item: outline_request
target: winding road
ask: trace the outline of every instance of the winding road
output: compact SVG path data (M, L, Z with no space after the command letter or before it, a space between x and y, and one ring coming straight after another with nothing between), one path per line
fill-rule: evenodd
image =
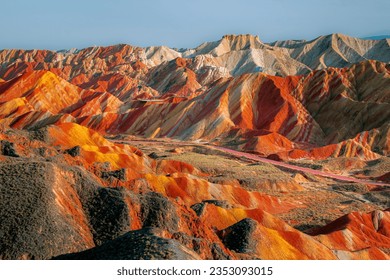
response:
M236 157L242 157L256 161L271 164L275 166L282 167L290 170L309 173L310 174L333 179L341 181L348 182L358 183L375 186L386 186L390 187L389 183L382 182L369 180L365 180L347 176L340 175L332 173L321 171L305 167L298 166L288 163L274 160L266 158L253 154L239 151L219 146L196 142L184 142L176 140L170 141L163 139L158 139L153 140L149 139L137 139L135 140L111 140L111 141L124 143L132 145L134 142L143 143L158 143L177 144L177 146L200 146L206 148L223 152Z
M351 182L365 184L380 186L390 186L388 183L369 180L364 180L347 176L344 176L326 172L298 166L287 163L269 159L265 158L252 154L238 151L230 149L224 147L214 146L208 146L220 151L225 152L238 157L243 157L257 161L271 164L277 166L286 168L291 170L305 172L311 174L334 179L341 181Z

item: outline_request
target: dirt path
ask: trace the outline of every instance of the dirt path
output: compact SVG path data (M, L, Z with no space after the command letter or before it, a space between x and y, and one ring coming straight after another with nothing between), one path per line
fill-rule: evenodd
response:
M317 170L305 167L302 167L287 163L269 159L258 156L250 153L242 152L223 147L211 145L203 143L191 142L182 142L177 140L173 141L168 141L164 139L135 139L130 141L124 140L113 140L116 142L120 142L124 143L131 144L131 142L154 143L166 143L171 145L176 144L179 146L199 146L204 147L210 149L217 150L231 155L237 157L242 157L260 162L267 163L277 166L296 171L304 172L315 175L335 179L341 181L358 183L379 186L390 186L390 184L388 183L369 180L364 180L347 176L344 176L322 171Z
M351 177L339 175L331 173L321 171L308 168L296 166L288 163L282 162L277 161L265 158L252 154L238 151L222 147L205 145L205 146L234 155L238 157L243 157L257 161L271 164L277 166L283 167L292 170L304 172L311 174L343 181L350 182L380 186L390 186L390 184L387 183L368 180L363 180Z

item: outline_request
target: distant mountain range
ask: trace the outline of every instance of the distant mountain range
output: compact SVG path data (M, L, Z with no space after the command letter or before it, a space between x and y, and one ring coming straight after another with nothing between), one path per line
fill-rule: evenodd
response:
M379 35L377 36L371 36L362 38L362 39L369 40L376 40L389 39L390 37L390 35Z
M73 69L78 69L82 65L74 65L82 61L91 61L94 66L83 65L86 71L97 73L111 71L116 72L117 67L121 67L123 71L129 71L122 68L131 63L138 62L144 64L147 68L164 67L164 63L176 58L183 58L188 59L188 63L196 74L205 73L222 77L233 76L249 73L262 72L267 74L281 76L306 74L313 70L323 69L329 67L345 67L364 60L375 60L387 63L390 62L390 52L389 39L373 40L359 39L340 34L333 34L319 37L310 41L294 40L278 41L268 44L262 42L259 37L247 34L248 35L225 35L219 41L206 42L193 49L174 49L164 46L143 48L126 45L119 45L108 47L95 47L78 50L62 51L44 51L32 50L28 51L18 50L6 50L0 51L0 60L3 72L5 68L22 63L40 63L35 69L69 66ZM77 72L69 73L72 78ZM1 72L0 77L5 75ZM102 65L103 60L106 65Z

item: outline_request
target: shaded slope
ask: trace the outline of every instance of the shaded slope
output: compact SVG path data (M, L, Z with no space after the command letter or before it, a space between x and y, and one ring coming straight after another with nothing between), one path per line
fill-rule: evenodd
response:
M1 164L0 169L1 191L0 210L1 229L0 244L0 253L1 259L46 259L55 255L82 250L93 247L94 243L88 227L88 220L81 207L81 203L70 183L65 177L63 171L51 163L39 162L21 162L13 164Z
M62 260L193 260L200 259L198 255L194 252L185 247L175 240L161 238L154 233L152 228L146 228L141 230L129 232L113 240L102 245L89 250L77 253L57 256L53 259Z

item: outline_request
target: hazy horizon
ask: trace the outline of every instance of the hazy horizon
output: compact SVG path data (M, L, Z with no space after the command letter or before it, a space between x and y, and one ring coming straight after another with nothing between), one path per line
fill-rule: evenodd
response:
M340 0L330 0L325 2L318 0L299 0L295 1L283 0L244 0L237 4L234 0L216 1L185 1L173 0L169 1L153 0L147 2L118 0L114 3L100 0L92 0L78 1L74 0L55 2L47 0L27 1L16 0L12 1L2 1L2 8L5 13L0 19L3 29L0 49L50 49L54 50L114 45L120 43L143 47L164 45L173 48L193 48L206 41L216 41L226 34L249 34L256 35L264 42L292 39L299 40L310 40L322 35L338 33L361 38L386 35L390 35L390 24L387 19L390 8L390 2L383 0L364 1Z

